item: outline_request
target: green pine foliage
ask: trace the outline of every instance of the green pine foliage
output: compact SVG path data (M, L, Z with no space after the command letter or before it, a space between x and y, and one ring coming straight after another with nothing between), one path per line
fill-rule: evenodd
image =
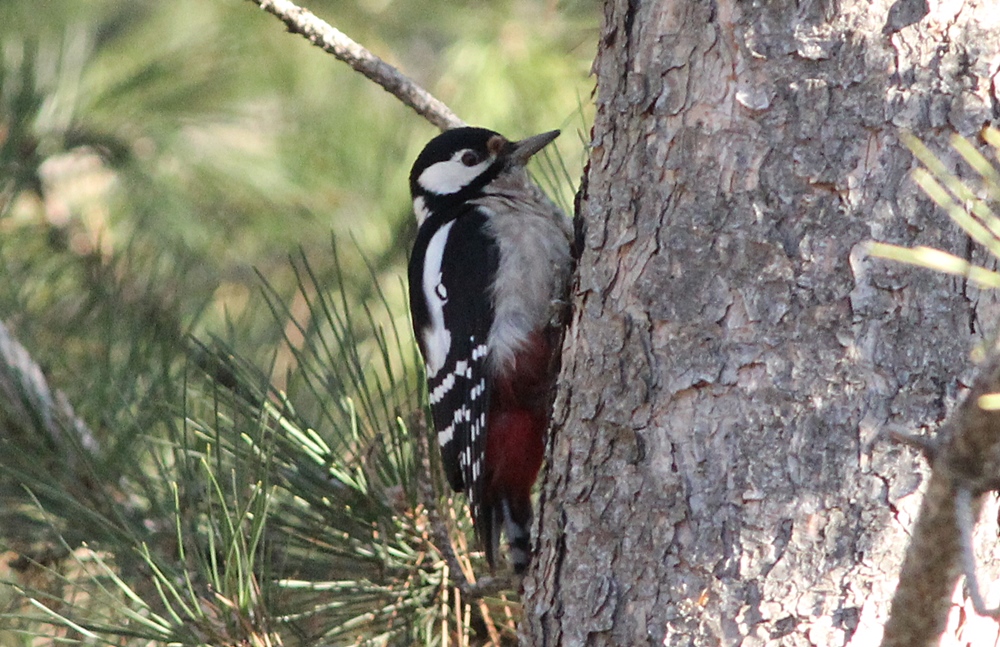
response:
M31 3L0 3L0 347L0 595L0 647L70 643L129 645L423 645L513 643L519 609L515 593L498 584L472 596L468 585L488 570L474 547L464 504L441 480L436 449L427 445L424 385L406 311L402 266L414 232L405 182L410 162L434 131L379 89L284 29L252 4L224 1L49 0L42 9ZM308 7L415 76L468 120L517 137L561 126L566 132L533 171L568 213L583 161L589 86L586 78L598 18L587 2L415 3L368 0L356 3L318 2Z
M971 180L964 177L965 168L957 172L951 169L921 141L905 132L902 139L922 165L912 171L912 178L925 194L939 206L957 226L988 253L986 261L991 262L1000 257L1000 217L997 210L1000 195L1000 131L987 127L981 131L979 144L992 154L993 160L986 157L977 145L956 134L951 135L951 145L972 172ZM921 246L910 248L879 242L871 242L869 246L869 253L874 256L897 261L965 278L977 287L984 289L1000 289L1000 272L942 250Z

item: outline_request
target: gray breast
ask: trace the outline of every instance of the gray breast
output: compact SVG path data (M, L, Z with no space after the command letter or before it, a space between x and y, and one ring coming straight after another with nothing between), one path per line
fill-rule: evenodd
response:
M488 340L493 368L498 368L510 363L531 334L547 326L555 313L565 302L571 264L570 244L572 237L572 222L521 171L492 184L488 195L475 202L490 214L489 226L500 247L500 263L494 288L494 321Z

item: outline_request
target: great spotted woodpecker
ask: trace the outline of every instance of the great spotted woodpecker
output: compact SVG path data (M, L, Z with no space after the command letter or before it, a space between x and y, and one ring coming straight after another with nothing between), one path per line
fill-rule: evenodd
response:
M465 491L475 529L491 569L495 567L501 528L506 532L514 572L523 573L530 560L531 490L543 460L543 439L549 417L549 396L555 380L557 348L571 269L572 223L530 179L525 169L526 161L560 134L555 130L512 143L492 130L465 127L446 131L429 142L413 164L409 183L419 228L408 268L410 306L415 334L424 359L432 417L448 481L455 491Z

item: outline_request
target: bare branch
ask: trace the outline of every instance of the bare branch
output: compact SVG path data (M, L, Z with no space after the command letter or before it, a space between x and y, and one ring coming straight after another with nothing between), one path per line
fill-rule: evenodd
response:
M992 349L968 395L940 432L941 437L935 448L931 476L904 560L882 643L883 647L927 647L938 644L950 610L952 593L963 571L967 576L977 610L988 611L979 593L974 562L971 558L971 536L985 493L1000 488L1000 410L983 406L984 397L1000 392L1000 345Z
M64 436L68 429L74 436L68 442L72 445L77 445L90 452L98 450L98 443L87 425L77 416L67 398L60 392L51 390L40 367L27 350L17 341L4 324L0 322L0 399L0 408L6 409L13 418L27 427L37 427L48 435L54 446L66 448L67 440ZM73 453L67 452L71 461Z
M912 530L912 538L907 549L883 638L882 647L928 647L938 644L940 636L946 625L952 593L960 575L960 544L955 521L955 490L953 482L940 472L933 471L918 516ZM977 498L975 511L979 510Z
M997 618L1000 614L1000 609L988 609L980 590L976 568L973 539L973 533L978 516L978 510L972 494L968 489L960 488L955 497L957 527L960 535L962 555L962 566L966 581L966 586L975 611L980 615Z
M508 590L517 590L519 578L515 576L503 576L484 577L473 583L467 583L461 587L462 592L465 596L477 599L495 595L500 592Z
M306 9L299 7L289 0L250 0L265 10L282 20L290 32L302 35L315 45L349 65L354 69L381 86L440 129L445 130L466 125L447 106L418 85L412 80L353 40Z

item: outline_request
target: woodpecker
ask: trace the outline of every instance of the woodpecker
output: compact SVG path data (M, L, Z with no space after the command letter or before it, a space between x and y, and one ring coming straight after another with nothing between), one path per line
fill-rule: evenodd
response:
M527 160L557 137L557 130L513 142L486 128L463 127L444 132L429 142L414 162L409 181L418 230L408 269L410 307L415 335L424 360L431 412L447 480L455 491L465 491L477 537L492 571L495 567L501 530L506 534L513 571L523 574L530 561L531 490L541 465L567 294L572 266L572 223L529 177L525 168Z

